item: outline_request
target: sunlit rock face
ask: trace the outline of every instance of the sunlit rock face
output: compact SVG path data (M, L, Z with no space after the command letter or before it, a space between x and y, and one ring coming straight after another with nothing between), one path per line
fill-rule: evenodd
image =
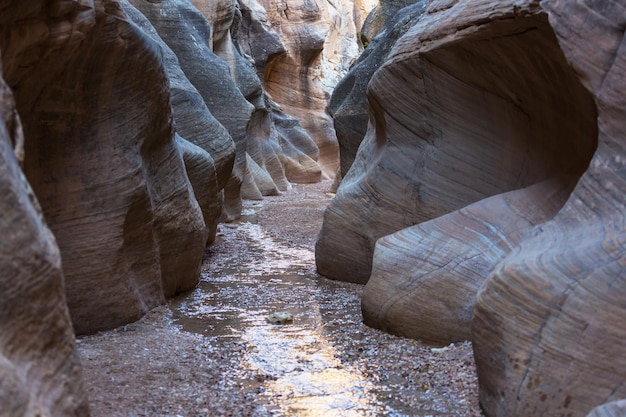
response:
M168 81L163 71L161 50L134 25L130 24L115 2L59 1L43 4L27 2L6 5L0 18L0 45L6 82L13 90L24 127L25 145L24 171L41 205L47 223L56 237L61 253L68 306L76 332L87 333L109 328L134 320L170 295L193 287L198 281L200 264L207 236L207 230L187 176L181 153L175 142L171 121Z
M290 188L290 182L318 182L321 177L321 169L317 162L318 154L317 146L295 119L291 119L286 135L278 122L288 118L267 97L253 64L243 56L231 33L236 33L242 23L239 12L232 1L211 2L199 1L192 2L180 0L166 3L133 2L152 22L161 36L177 55L186 74L203 97L209 109L228 130L237 144L237 154L233 176L226 188L225 221L239 217L241 206L241 198L258 198L264 195L273 195ZM253 162L250 166L246 163L250 157Z
M281 173L289 182L305 183L318 182L322 177L322 167L320 166L318 146L299 120L286 114L264 91L262 96L256 95L249 98L255 105L256 113L253 117L252 130L255 146L249 153L258 165L265 168L272 178L280 179ZM254 70L259 75L255 79L259 86L269 58L276 53L285 53L285 48L278 35L268 23L266 10L256 1L239 2L240 17L237 13L238 23L234 41L241 53L238 65L249 71ZM275 181L279 189L286 188L282 181ZM274 159L280 162L280 166L276 166ZM267 151L274 149L274 156ZM247 78L253 78L250 73Z
M261 37L240 33L241 44L254 60L261 75L266 91L284 112L299 120L318 146L319 150L319 162L325 177L332 177L338 168L338 149L331 119L326 111L330 92L338 80L359 53L354 20L348 17L353 15L354 3L341 1L335 2L305 1L241 0L243 19L251 19L253 30L263 33Z
M144 15L127 1L123 0L120 4L129 18L160 47L163 55L164 67L169 83L170 97L177 135L176 141L182 153L187 173L193 188L195 196L202 210L204 221L209 231L208 242L214 241L218 222L221 216L223 204L221 192L231 175L235 154L235 145L229 133L215 118L208 109L202 97L181 69L177 56L159 36L156 30Z
M368 112L367 87L374 73L386 60L394 44L422 15L428 2L426 0L422 0L399 10L393 7L393 2L383 2L389 14L393 13L386 23L384 32L372 39L349 71L338 83L332 94L329 105L329 112L333 118L334 125L339 146L340 158L340 169L339 174L343 179L353 162L359 146L367 130ZM382 16L379 21L384 22ZM371 15L376 15L374 11Z
M561 48L581 81L593 96L597 105L598 146L592 160L561 211L550 221L540 227L497 266L477 298L473 326L474 347L480 385L480 400L488 416L526 416L530 415L585 416L597 405L626 398L626 358L624 352L626 309L626 226L624 218L626 179L626 97L625 93L626 59L624 32L626 25L626 6L623 1L608 1L593 4L568 0L542 1Z
M37 201L21 170L19 158L24 158L22 130L12 95L0 76L0 213L0 232L3 236L0 240L0 407L2 416L11 417L34 416L88 416L89 412L78 359L74 346L74 336L65 300L63 276L59 251L54 237L46 225Z
M326 212L323 226L316 245L316 263L320 273L335 279L364 283L369 279L375 242L378 238L451 212L490 196L526 187L553 177L571 177L585 169L596 142L596 113L592 97L582 86L564 58L546 16L537 5L520 8L509 3L459 2L447 8L433 1L422 17L396 44L385 64L374 75L369 86L369 126L356 158Z

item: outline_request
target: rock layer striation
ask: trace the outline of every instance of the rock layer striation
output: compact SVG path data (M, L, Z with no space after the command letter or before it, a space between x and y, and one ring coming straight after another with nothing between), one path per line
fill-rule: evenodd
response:
M21 169L20 164L24 156L22 128L12 95L4 80L0 76L0 213L0 232L2 236L0 240L0 412L5 417L16 417L40 415L81 417L89 415L86 394L82 381L79 359L75 349L74 336L66 303L60 253L54 237L46 225L36 198Z
M13 89L24 126L25 144L24 170L42 207L45 219L56 238L61 251L67 301L75 330L79 333L89 333L123 324L138 318L150 308L163 302L164 297L194 287L199 277L199 267L208 233L186 173L180 150L176 145L170 115L170 96L159 47L128 21L117 3L55 1L53 9L41 9L32 4L13 5L9 12L3 13L0 41L7 83Z
M518 1L430 1L420 19L398 40L384 65L375 73L369 85L369 127L353 163L327 211L315 254L319 271L333 278L366 283L362 309L367 323L407 336L445 342L470 339L473 343L480 385L480 402L486 416L583 416L618 414L625 395L626 377L623 351L626 287L624 201L626 174L624 159L626 52L625 46L626 6L623 1L581 2L572 0Z

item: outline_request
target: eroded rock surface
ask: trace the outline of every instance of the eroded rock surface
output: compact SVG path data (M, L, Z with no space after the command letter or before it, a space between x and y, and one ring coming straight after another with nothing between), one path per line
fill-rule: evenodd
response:
M362 308L365 323L397 335L440 343L447 343L471 340L472 319L476 295L495 266L532 232L533 227L551 219L565 202L573 186L572 181L552 179L530 187L494 196L432 220L399 231L378 240L375 249L372 274L364 290Z
M254 106L248 102L230 75L230 69L226 62L213 52L210 40L212 31L209 23L202 13L187 0L180 0L154 3L141 0L133 0L129 2L145 15L157 31L162 40L167 44L176 55L184 73L202 97L206 105L212 114L228 131L237 146L233 170L224 190L224 219L235 219L241 214L241 187L246 174L246 156L248 137L248 127Z
M198 282L200 262L207 237L207 230L187 176L179 148L175 144L170 115L170 98L167 79L163 71L161 51L134 25L130 24L115 2L58 1L43 6L33 3L13 3L3 10L0 43L7 83L13 89L24 126L25 142L24 171L42 207L46 222L56 237L62 256L68 306L76 332L87 333L109 328L135 320L152 307L163 302L165 297L193 287Z
M368 125L368 114L367 87L375 71L385 62L393 45L422 15L428 2L426 0L422 0L399 10L393 7L394 2L382 2L390 15L385 26L385 31L370 41L365 49L345 77L341 79L334 90L329 103L329 112L332 116L338 142L340 155L340 178L344 177L354 161L359 146L366 133ZM380 22L386 22L381 16ZM376 16L376 12L372 12L372 16Z
M363 283L369 279L374 245L378 238L458 209L487 197L531 185L552 176L569 175L583 170L595 145L596 136L595 109L593 100L564 59L545 14L539 13L538 7L522 9L506 4L477 3L472 6L460 1L453 8L429 10L397 43L386 63L375 74L369 86L370 125L356 158L325 214L325 221L316 246L316 260L319 272L331 278Z
M8 417L39 416L70 416L81 417L90 415L74 342L74 336L65 300L63 276L59 251L54 237L46 225L37 200L23 174L16 154L22 159L24 142L21 125L10 90L0 76L0 213L0 295L0 415Z
M626 174L624 159L626 52L624 45L626 6L621 0L592 4L567 0L490 2L490 1L430 1L423 16L396 44L384 66L374 75L369 87L370 125L356 159L328 210L317 246L318 270L335 278L366 283L363 307L366 321L394 332L444 342L472 338L479 377L481 404L486 416L587 416L596 406L598 413L616 413L625 394L626 376L623 350L626 290L624 200ZM377 242L371 279L368 267L373 242Z
M626 53L624 35L626 24L626 5L621 1L608 1L598 4L555 0L542 2L562 49L581 80L593 95L597 104L598 146L593 158L562 210L527 239L497 267L477 298L473 328L474 347L481 390L481 402L488 416L562 415L567 416L586 416L595 406L624 398L626 394L626 359L623 354L626 329L622 324L626 318L626 240L624 215L626 180L625 158L626 106L625 86L626 74Z
M587 415L587 417L620 417L626 415L626 400L616 400L602 405L595 408L592 412Z
M239 34L246 51L254 59L268 94L284 112L299 120L318 146L319 150L319 162L326 177L333 177L338 167L338 147L331 120L326 111L330 90L338 78L338 74L344 73L359 53L353 20L345 18L352 15L354 7L352 2L338 2L260 1L241 1L244 22L249 22L245 31ZM263 36L255 37L256 30Z
M120 3L126 15L146 33L161 49L164 61L164 68L169 82L170 98L177 134L176 141L182 153L187 173L194 190L195 196L202 210L204 221L209 231L208 242L215 240L217 225L222 213L223 199L221 193L231 175L235 154L235 145L229 133L217 120L208 109L202 97L181 69L177 56L159 36L156 30L145 16L127 1L123 0Z

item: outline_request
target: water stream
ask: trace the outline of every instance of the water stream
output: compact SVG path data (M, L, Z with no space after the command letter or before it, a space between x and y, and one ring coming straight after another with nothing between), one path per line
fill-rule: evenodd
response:
M240 378L243 384L250 384L250 374L256 375L252 383L258 384L259 415L288 416L442 416L463 415L445 411L432 400L427 389L415 387L415 395L422 396L423 408L417 409L396 395L401 381L395 381L386 374L383 366L376 365L360 366L371 355L377 354L371 346L361 344L359 291L352 284L340 283L320 278L315 272L313 250L290 245L272 238L256 221L256 210L253 205L247 209L239 223L222 226L223 233L202 273L202 281L195 291L171 304L174 322L185 331L201 334L205 337L236 339L247 347L233 378ZM289 312L293 317L293 322L281 325L268 323L267 318L272 312ZM349 348L342 346L336 335L345 332L353 345ZM360 356L362 360L344 360Z

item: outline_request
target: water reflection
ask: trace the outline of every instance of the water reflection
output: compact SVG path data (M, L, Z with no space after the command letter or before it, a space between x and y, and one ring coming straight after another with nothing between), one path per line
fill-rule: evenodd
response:
M262 373L274 376L275 380L267 382L265 394L273 402L287 415L310 416L328 416L367 415L367 411L380 411L379 406L373 403L375 399L370 393L373 387L358 371L344 368L335 350L318 330L307 326L287 325L270 327L262 326L248 328L242 337L253 347L247 360L250 367Z
M195 292L175 305L174 316L184 329L213 337L236 338L245 341L248 347L241 361L245 373L261 375L262 388L259 393L259 399L273 415L322 416L351 416L400 415L396 411L378 400L375 386L365 378L359 370L343 366L336 348L324 337L322 316L316 296L320 289L312 268L314 257L312 251L290 247L272 239L257 224L241 223L237 225L237 239L244 240L245 250L233 254L233 258L216 260ZM278 325L266 323L266 316L275 311L289 311L294 317L294 324Z

